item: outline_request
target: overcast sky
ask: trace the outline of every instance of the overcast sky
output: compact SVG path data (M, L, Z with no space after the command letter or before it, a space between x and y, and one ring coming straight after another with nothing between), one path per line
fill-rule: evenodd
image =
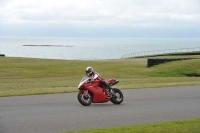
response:
M200 0L0 0L0 36L39 36L72 37L146 37L185 37L196 37L200 38Z

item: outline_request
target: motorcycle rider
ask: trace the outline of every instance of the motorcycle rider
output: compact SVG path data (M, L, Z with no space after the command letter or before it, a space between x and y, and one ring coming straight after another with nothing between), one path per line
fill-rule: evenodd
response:
M106 88L110 91L109 92L107 95L108 96L111 90L112 89L108 83L96 72L94 70L92 67L87 67L85 71L87 76L90 78L90 82L94 82L96 80L100 80L100 85L106 86L104 87Z

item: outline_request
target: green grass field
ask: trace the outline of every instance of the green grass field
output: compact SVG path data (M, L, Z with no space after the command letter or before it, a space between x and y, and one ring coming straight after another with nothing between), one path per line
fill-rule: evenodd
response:
M61 93L72 92L78 91L77 87L82 77L85 76L85 69L87 66L91 66L103 77L108 80L110 78L117 78L121 82L115 86L120 89L130 89L151 88L162 87L179 86L200 85L200 77L187 77L186 74L195 73L200 74L200 60L198 59L177 61L161 64L147 69L147 59L134 59L112 60L84 61L55 60L41 59L20 58L0 57L0 97L11 96L27 95L44 94ZM77 133L137 133L200 133L200 119L196 119L194 120L172 122L156 124L141 125L135 126L124 127L104 129L100 129L88 131L81 131Z
M184 74L195 73L200 73L200 59L177 61L162 64L151 68L147 68L147 59L134 59L112 60L83 61L69 60L58 60L40 59L22 58L0 57L0 97L9 96L28 95L41 94L64 93L69 92L73 92L78 91L77 87L82 77L85 76L85 68L88 66L92 66L101 76L107 80L110 78L115 78L121 81L115 87L122 89L130 89L149 88L162 87L179 86L200 85L200 77L188 77Z
M127 126L115 128L100 129L88 130L81 131L67 132L64 133L199 133L200 131L200 119L192 119L194 120L177 121L169 122L154 124L137 125L135 126Z

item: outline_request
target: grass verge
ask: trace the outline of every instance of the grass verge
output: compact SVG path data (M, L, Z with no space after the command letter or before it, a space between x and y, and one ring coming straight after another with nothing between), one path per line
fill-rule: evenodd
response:
M116 78L121 82L114 87L121 89L128 89L151 88L160 87L181 86L200 85L200 81L199 77L187 77L186 74L195 73L200 73L200 59L189 60L177 61L166 63L156 66L147 69L147 59L134 59L112 60L85 61L69 60L58 60L40 59L20 58L0 57L0 97L11 96L27 95L44 94L61 93L72 92L78 91L77 87L81 79L85 74L85 68L88 66L92 66L101 76L107 80L110 78Z
M155 124L148 124L132 126L128 126L113 128L102 129L86 130L81 131L65 132L63 133L199 133L200 131L200 119L193 119L193 120L175 121L171 122L167 122Z

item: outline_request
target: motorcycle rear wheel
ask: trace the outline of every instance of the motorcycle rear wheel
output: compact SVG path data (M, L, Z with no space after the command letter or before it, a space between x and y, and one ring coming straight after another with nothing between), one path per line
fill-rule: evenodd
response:
M112 97L110 101L114 104L121 104L122 103L124 98L123 95L123 93L118 89L114 88L112 89L117 96L117 99L116 97Z
M85 97L83 92L79 92L77 96L79 102L84 106L89 106L92 102L92 97L90 93L88 93L87 97Z

